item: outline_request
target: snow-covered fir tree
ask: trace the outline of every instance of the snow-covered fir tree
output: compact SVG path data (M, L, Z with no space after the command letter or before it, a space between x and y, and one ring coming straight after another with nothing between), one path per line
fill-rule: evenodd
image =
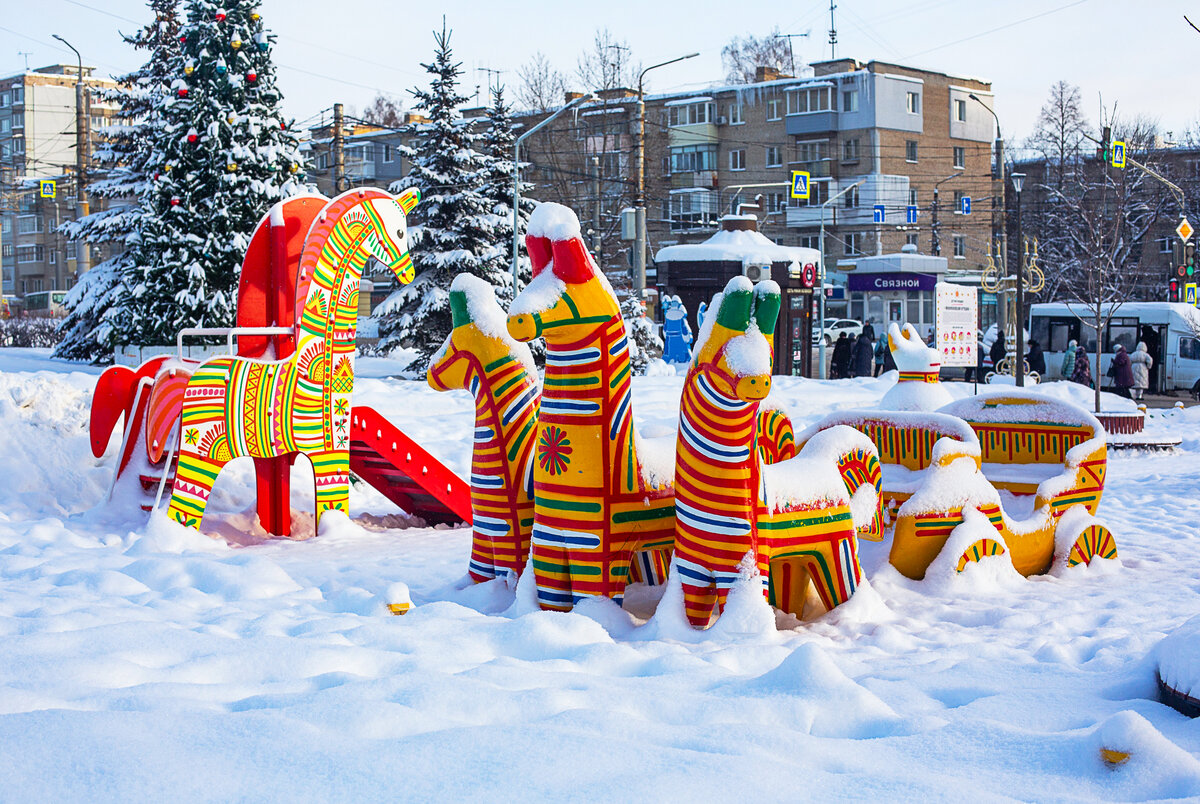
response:
M413 213L410 234L415 273L413 282L393 293L378 311L382 351L405 345L417 351L410 370L425 370L430 356L438 349L452 328L448 288L456 275L468 272L492 284L501 298L508 294L511 228L506 242L495 202L480 187L490 163L483 134L475 133L458 108L469 99L458 91L461 64L453 61L449 33L443 22L443 30L434 33L436 47L433 62L422 66L433 76L429 90L413 90L417 108L423 110L429 122L414 125L415 153L408 176L388 188L395 193L414 186L420 190L423 198Z
M147 191L149 179L145 166L153 151L154 112L166 92L179 50L178 0L150 0L153 21L134 34L122 37L127 44L150 53L144 66L120 79L117 88L99 91L100 99L119 106L118 124L104 129L104 136L91 156L93 168L102 177L88 185L89 196L121 203L77 221L69 221L60 228L70 239L92 243L112 243L122 248L121 252L86 271L65 299L68 313L59 326L61 338L55 352L55 357L108 363L117 343L126 339L119 321L128 317L129 279L136 267L135 248L140 240L142 221L141 196Z
M491 211L496 215L495 236L499 245L504 248L510 277L507 285L497 289L497 297L503 306L511 301L511 265L513 234L512 198L513 192L513 159L516 134L511 116L511 106L504 100L504 86L497 84L491 91L491 103L487 111L488 127L485 132L487 158L479 176L480 191L491 201ZM530 215L538 203L527 195L534 185L525 181L520 181L521 200L517 218L518 237L523 239ZM518 277L523 286L531 279L531 265L522 243L518 250Z
M632 295L628 295L619 305L629 338L629 347L631 371L636 375L645 375L651 361L662 354L663 343L656 331L655 324L645 316L645 304Z
M174 60L169 91L152 112L157 118L153 152L146 164L152 184L141 200L145 218L132 290L131 314L126 334L130 343L171 343L179 329L191 326L227 326L233 324L241 261L254 227L274 202L299 190L304 168L297 135L282 115L270 51L275 37L266 29L257 0L186 0L187 19L179 35L181 51Z

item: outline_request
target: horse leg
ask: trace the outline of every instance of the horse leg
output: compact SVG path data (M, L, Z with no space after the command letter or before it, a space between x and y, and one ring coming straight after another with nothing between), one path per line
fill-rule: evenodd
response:
M199 529L213 486L220 471L227 462L228 458L209 457L195 452L184 452L180 454L167 515L173 520L187 527Z
M332 450L311 452L309 456L313 467L315 491L315 525L318 531L321 518L328 511L337 510L349 514L348 494L349 490L349 453L345 450Z

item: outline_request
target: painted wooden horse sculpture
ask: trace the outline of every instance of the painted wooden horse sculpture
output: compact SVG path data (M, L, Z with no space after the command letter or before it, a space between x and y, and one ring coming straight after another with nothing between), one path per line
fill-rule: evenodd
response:
M662 569L674 535L674 501L670 476L657 475L645 465L634 433L627 334L614 293L585 248L575 213L560 205L543 202L531 216L526 241L535 276L514 302L508 314L508 332L520 342L545 337L547 359L535 446L532 554L539 601L543 608L566 610L587 596L605 596L621 601L635 553L654 550L652 561L636 564L645 572ZM671 461L663 461L668 475Z
M870 440L849 428L839 428L818 445L811 442L799 456L764 466L758 444L759 405L769 392L773 334L780 305L779 287L771 281L752 286L745 277L735 277L714 300L699 343L683 388L675 471L675 570L679 574L689 621L700 628L708 624L715 608L720 612L745 554L753 552L770 601L781 609L797 614L802 611L810 577L827 609L846 601L861 580L855 525L849 508L850 497L865 484L867 497L874 491L875 515L862 527L878 527L880 466Z
M505 314L495 299L492 286L470 274L460 274L453 282L449 296L454 328L432 361L426 379L435 390L467 389L473 394L476 412L471 474L471 494L473 533L469 573L476 582L512 574L519 576L528 560L534 513L531 456L540 397L537 372L528 346L514 341L505 330Z
M320 212L305 241L296 291L296 351L288 358L276 362L224 356L202 362L189 381L183 398L179 463L168 515L184 525L198 528L219 470L231 459L244 456L266 458L300 452L309 456L314 471L317 519L327 510L347 510L349 475L349 423L359 286L362 269L371 257L386 265L403 284L413 280L413 265L408 250L406 216L420 200L418 191L408 190L397 199L379 190L352 190L333 199Z

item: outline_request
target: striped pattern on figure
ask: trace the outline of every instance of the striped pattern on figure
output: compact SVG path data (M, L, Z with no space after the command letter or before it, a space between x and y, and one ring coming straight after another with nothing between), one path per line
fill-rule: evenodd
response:
M352 392L359 281L366 262L372 257L388 266L403 284L412 280L412 262L407 250L405 213L414 207L420 195L413 189L397 199L379 190L354 190L331 200L323 209L305 240L297 288L296 351L287 359L275 362L223 356L203 362L190 379L183 397L179 467L168 513L176 522L198 528L220 467L235 457L276 457L302 451L309 457L314 471L317 522L326 510L348 510L350 396Z
M535 438L533 467L535 510L531 549L539 601L543 608L567 610L584 597L606 596L620 601L629 579L660 573L665 562L661 556L638 560L632 576L630 565L638 551L669 551L675 530L671 478L647 478L637 453L633 430L628 339L614 294L585 249L574 213L557 204L541 204L531 218L526 244L535 270L532 282L515 300L508 319L508 331L521 342L544 336L547 347L546 370Z
M738 577L741 558L752 551L769 600L786 611L801 613L810 578L827 609L846 601L861 580L854 523L847 502L848 498L771 507L764 498L761 402L770 391L771 339L780 305L779 286L769 282L755 286L738 276L714 299L711 325L707 322L684 385L677 442L675 563L684 595L686 616L693 625L703 628L723 608L729 590ZM852 434L857 441L853 449L822 453L817 458L827 473L836 471L849 495L862 485L871 485L878 492L879 462L865 438ZM814 460L803 454L776 462L775 466ZM878 495L875 520L879 521Z
M476 410L470 484L473 528L469 575L478 582L508 575L519 576L527 561L534 514L531 457L540 396L535 367L528 347L509 338L504 330L504 313L496 302L491 286L474 276L463 273L455 278L449 295L454 327L440 351L433 358L426 378L434 390L467 389L473 394Z

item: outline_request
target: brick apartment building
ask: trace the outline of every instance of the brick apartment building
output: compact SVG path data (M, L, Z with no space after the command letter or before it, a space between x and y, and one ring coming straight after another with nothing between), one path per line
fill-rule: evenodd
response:
M3 294L19 296L45 290L65 290L76 282L76 245L55 231L61 222L75 217L76 106L75 101L76 65L56 64L0 79L0 270ZM88 109L89 129L93 135L109 125L117 113L117 107L92 96ZM83 66L84 83L93 88L112 88L116 82L93 75L94 67ZM111 256L110 247L90 247L92 265ZM55 180L54 198L43 198L40 192L39 180Z

